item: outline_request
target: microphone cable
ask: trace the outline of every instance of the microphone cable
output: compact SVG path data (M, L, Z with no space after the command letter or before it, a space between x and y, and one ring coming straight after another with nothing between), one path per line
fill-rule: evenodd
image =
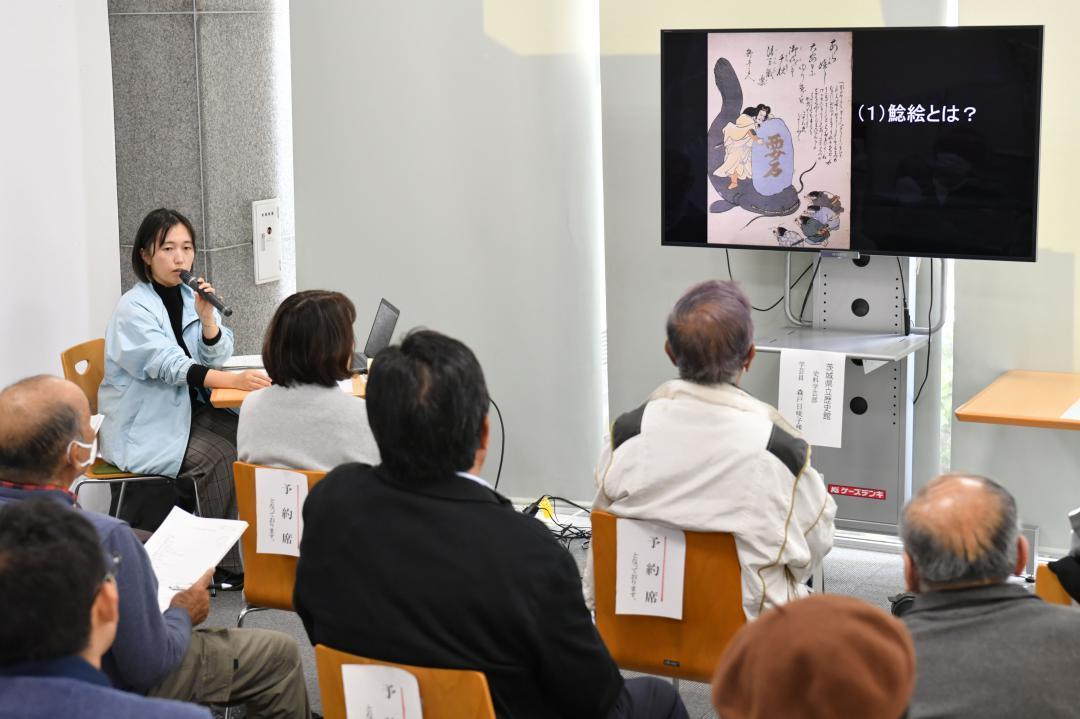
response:
M493 490L497 491L499 484L505 451L505 427L501 411L493 398L489 394L489 401L495 409L499 420L500 428L500 455L496 478Z

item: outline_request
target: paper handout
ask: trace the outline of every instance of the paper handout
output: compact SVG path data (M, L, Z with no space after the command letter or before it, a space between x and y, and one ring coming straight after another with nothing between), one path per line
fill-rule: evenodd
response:
M1060 419L1075 420L1080 420L1080 400L1076 400L1061 416Z
M350 665L342 665L346 718L351 719L422 719L422 713L418 683L414 675L401 668L377 665Z
M233 355L223 363L222 368L228 370L263 369L263 360L261 355Z
M685 533L678 529L644 521L620 518L616 522L616 597L615 613L657 616L682 619L686 544Z
M299 556L299 546L303 529L302 508L308 492L308 484L306 476L298 472L276 468L258 467L255 471L255 483L257 530L256 552L260 554L277 554Z
M177 507L173 507L169 515L146 543L145 547L159 584L158 591L159 606L162 612L167 609L174 595L188 588L208 570L214 568L239 539L248 525L245 521L197 517Z
M841 444L844 403L844 382L846 357L844 353L803 350L782 350L780 363L778 409L781 415L802 433L807 442L813 445L839 448Z

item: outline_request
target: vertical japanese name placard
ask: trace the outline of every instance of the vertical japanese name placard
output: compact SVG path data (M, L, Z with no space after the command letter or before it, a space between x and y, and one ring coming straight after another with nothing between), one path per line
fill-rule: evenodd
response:
M616 524L616 590L615 613L657 616L682 619L686 545L685 532L674 528L638 520L619 518Z
M839 448L841 444L844 394L844 378L846 354L842 353L805 350L782 350L780 364L778 410L783 417L802 433L807 442L813 445Z
M421 719L422 713L418 683L415 676L406 670L395 667L375 665L342 665L342 672L346 715L347 719Z
M299 556L299 548L303 527L302 508L308 492L307 477L301 473L283 469L259 467L255 472L255 485L257 528L257 553Z

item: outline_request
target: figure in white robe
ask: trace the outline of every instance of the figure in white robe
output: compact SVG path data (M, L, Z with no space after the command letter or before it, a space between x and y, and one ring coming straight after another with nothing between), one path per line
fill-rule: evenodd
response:
M733 123L729 122L723 129L725 156L725 161L713 174L730 178L728 189L735 189L739 179L749 179L752 175L751 159L753 142L763 142L756 134L755 129L758 123L753 116L743 113Z

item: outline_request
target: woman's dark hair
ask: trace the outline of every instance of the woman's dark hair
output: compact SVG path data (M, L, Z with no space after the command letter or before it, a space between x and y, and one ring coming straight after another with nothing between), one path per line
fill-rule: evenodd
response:
M183 224L190 234L194 245L195 239L195 231L190 221L178 211L164 208L160 208L152 211L144 218L136 234L132 251L131 263L134 274L143 282L151 282L151 276L146 263L142 258L141 251L145 249L149 255L153 255L161 244L170 229L178 224Z
M400 346L391 346L381 351L373 361L368 381L366 399L369 422L381 455L383 466L402 479L441 477L469 469L473 465L489 403L489 396L481 367L472 351L459 341L430 330L411 331Z
M745 108L742 113L751 117L755 117L760 111L764 110L767 118L771 113L771 107L764 104L757 104L759 105Z
M91 631L90 613L106 572L106 563L97 534L90 522L77 511L47 498L35 498L0 506L0 614L0 665L49 660L78 654L87 647Z
M355 341L353 329L356 313L353 303L341 292L321 290L307 290L290 295L278 307L265 334L262 350L262 356L265 369L275 384L288 387L300 384L313 384L331 387L338 381L349 377Z

